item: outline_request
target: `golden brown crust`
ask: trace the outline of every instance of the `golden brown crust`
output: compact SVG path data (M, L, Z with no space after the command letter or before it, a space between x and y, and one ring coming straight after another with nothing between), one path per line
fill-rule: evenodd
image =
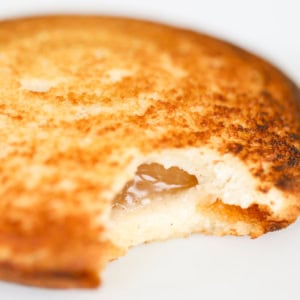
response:
M93 288L97 287L100 283L99 274L97 271L91 272L69 272L66 270L60 272L56 270L52 272L47 270L48 271L44 271L36 270L31 268L27 269L23 269L22 267L12 265L8 262L9 263L0 263L0 278L1 280L17 282L23 284L49 288Z
M279 71L263 60L227 43L204 35L159 24L119 18L61 16L33 18L5 21L0 23L0 204L0 276L4 279L46 286L94 286L97 282L94 275L102 267L110 252L118 251L102 236L109 206L106 195L111 191L114 180L128 165L134 155L129 149L137 149L145 155L159 149L209 146L223 153L229 152L240 158L259 182L257 189L265 194L274 186L286 194L286 209L272 219L276 223L293 221L300 211L300 98L298 88ZM273 230L272 225L264 230Z
M19 228L23 220L18 221L19 225L13 224L1 224L0 245L1 249L0 278L6 280L11 280L32 285L61 288L80 287L96 287L99 283L99 270L101 270L108 259L112 256L116 257L120 255L120 251L108 241L100 242L101 229L97 228L95 229L85 224L89 219L86 217L81 219L73 217L73 219L69 217L62 220L49 220L42 213L38 215L41 219L35 227L29 228ZM32 214L27 213L26 218L32 220Z
M207 215L211 215L213 219L217 219L218 221L222 221L226 224L235 224L239 222L242 222L246 224L252 224L249 234L252 238L256 238L260 236L265 233L279 230L284 228L295 221L295 219L285 220L272 220L270 211L267 207L259 206L255 204L245 209L235 205L224 204L222 201L218 200L217 201L207 206L199 205L198 209L200 213ZM229 233L224 231L223 235L240 235L234 229Z

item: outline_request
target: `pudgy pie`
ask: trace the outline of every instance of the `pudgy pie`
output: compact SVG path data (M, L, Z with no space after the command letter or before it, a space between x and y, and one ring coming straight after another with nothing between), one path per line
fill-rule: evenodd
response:
M257 237L269 231L280 229L295 221L299 213L300 201L300 127L299 90L285 75L265 61L235 46L202 34L154 23L120 18L98 17L58 16L2 21L0 27L0 279L33 285L55 287L91 287L99 285L99 273L108 261L122 255L132 246L146 242L186 236L192 233Z

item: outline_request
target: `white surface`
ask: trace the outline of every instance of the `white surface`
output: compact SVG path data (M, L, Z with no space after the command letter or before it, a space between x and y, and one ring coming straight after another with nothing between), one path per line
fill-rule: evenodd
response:
M0 283L0 299L7 300L13 299L34 300L62 299L66 300L113 299L228 299L259 299L300 299L300 290L298 281L300 265L300 221L285 230L267 235L255 240L229 237L222 238L197 236L184 240L177 240L138 247L134 249L126 256L110 264L104 273L102 288L94 291L57 291L23 287L12 284ZM64 13L99 13L123 15L148 18L206 31L227 39L256 52L274 62L286 71L300 85L300 14L300 0L260 0L244 1L236 0L174 1L154 0L150 1L136 0L54 0L50 1L22 0L0 0L0 18L35 14Z

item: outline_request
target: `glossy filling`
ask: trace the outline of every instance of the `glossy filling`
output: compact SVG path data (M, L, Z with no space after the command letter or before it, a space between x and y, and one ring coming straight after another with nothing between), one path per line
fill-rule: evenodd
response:
M139 166L135 175L134 179L128 182L120 193L116 197L113 204L114 207L118 207L126 209L134 207L141 204L144 205L149 204L153 198L157 198L165 195L169 193L173 193L196 186L198 182L196 177L177 167L166 168L160 164L156 163L152 163L148 164L143 164Z

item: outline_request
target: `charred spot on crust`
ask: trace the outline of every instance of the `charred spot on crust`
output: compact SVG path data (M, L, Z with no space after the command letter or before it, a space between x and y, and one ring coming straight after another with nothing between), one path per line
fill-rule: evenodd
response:
M292 133L289 135L292 140L296 141L300 141L300 134Z
M300 163L300 159L298 157L292 156L290 158L289 156L287 163L275 166L274 165L274 170L279 172L289 168L292 168L298 166Z
M293 157L293 156L289 158L288 163L287 162L288 167L293 167L300 164L300 158L296 157Z
M287 168L287 165L285 164L283 165L278 165L274 167L274 170L279 172L282 171Z
M280 176L275 185L279 188L283 190L293 190L295 186L295 178L285 174L284 174Z
M272 232L280 230L288 226L291 222L286 221L274 222L276 221L271 221L267 223L265 227L265 232Z
M236 154L240 153L243 149L245 147L241 144L237 143L233 143L228 145L228 150L233 153Z
M269 192L270 188L270 187L263 186L259 186L257 189L261 192L265 194Z
M269 126L268 124L258 124L256 128L257 130L258 131L263 132L268 131L266 130L270 127Z
M300 150L296 147L292 145L291 144L290 149L291 154L296 155L299 160L300 158Z

